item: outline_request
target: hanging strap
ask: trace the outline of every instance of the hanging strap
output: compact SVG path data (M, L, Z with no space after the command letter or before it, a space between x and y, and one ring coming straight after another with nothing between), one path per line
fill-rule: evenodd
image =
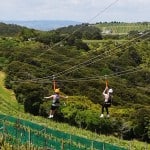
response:
M105 75L105 82L107 88L108 86L108 82L107 75Z
M53 74L53 89L55 92L56 86L55 76Z

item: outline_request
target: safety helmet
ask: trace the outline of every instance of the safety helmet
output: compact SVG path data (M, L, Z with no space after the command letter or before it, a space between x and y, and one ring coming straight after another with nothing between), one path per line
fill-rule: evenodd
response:
M109 93L113 93L113 90L111 89L108 90Z
M59 93L61 91L59 89L55 89L55 93Z

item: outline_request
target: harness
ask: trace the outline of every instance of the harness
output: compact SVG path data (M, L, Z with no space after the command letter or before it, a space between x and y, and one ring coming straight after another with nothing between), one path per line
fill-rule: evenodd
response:
M106 101L105 104L110 105L112 104L112 97L113 96L109 95L107 103Z
M60 99L59 101L60 97L59 94L55 94L53 98L52 105L53 106L59 106L60 104Z

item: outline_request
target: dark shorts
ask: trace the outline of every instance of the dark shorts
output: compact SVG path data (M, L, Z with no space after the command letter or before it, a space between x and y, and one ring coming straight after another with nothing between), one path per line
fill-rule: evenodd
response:
M103 106L106 107L110 107L111 105L111 103L104 102Z
M51 110L55 110L59 108L59 106L55 106L51 105Z

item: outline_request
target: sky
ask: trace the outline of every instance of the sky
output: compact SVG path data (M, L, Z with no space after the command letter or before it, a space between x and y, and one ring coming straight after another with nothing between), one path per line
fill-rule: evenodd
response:
M105 22L105 21L109 22L113 21L126 22L138 22L149 21L150 23L150 0L2 0L0 4L0 20L6 21L11 20L23 20L27 21L32 20L67 20L78 21L84 23L89 22L87 23Z

